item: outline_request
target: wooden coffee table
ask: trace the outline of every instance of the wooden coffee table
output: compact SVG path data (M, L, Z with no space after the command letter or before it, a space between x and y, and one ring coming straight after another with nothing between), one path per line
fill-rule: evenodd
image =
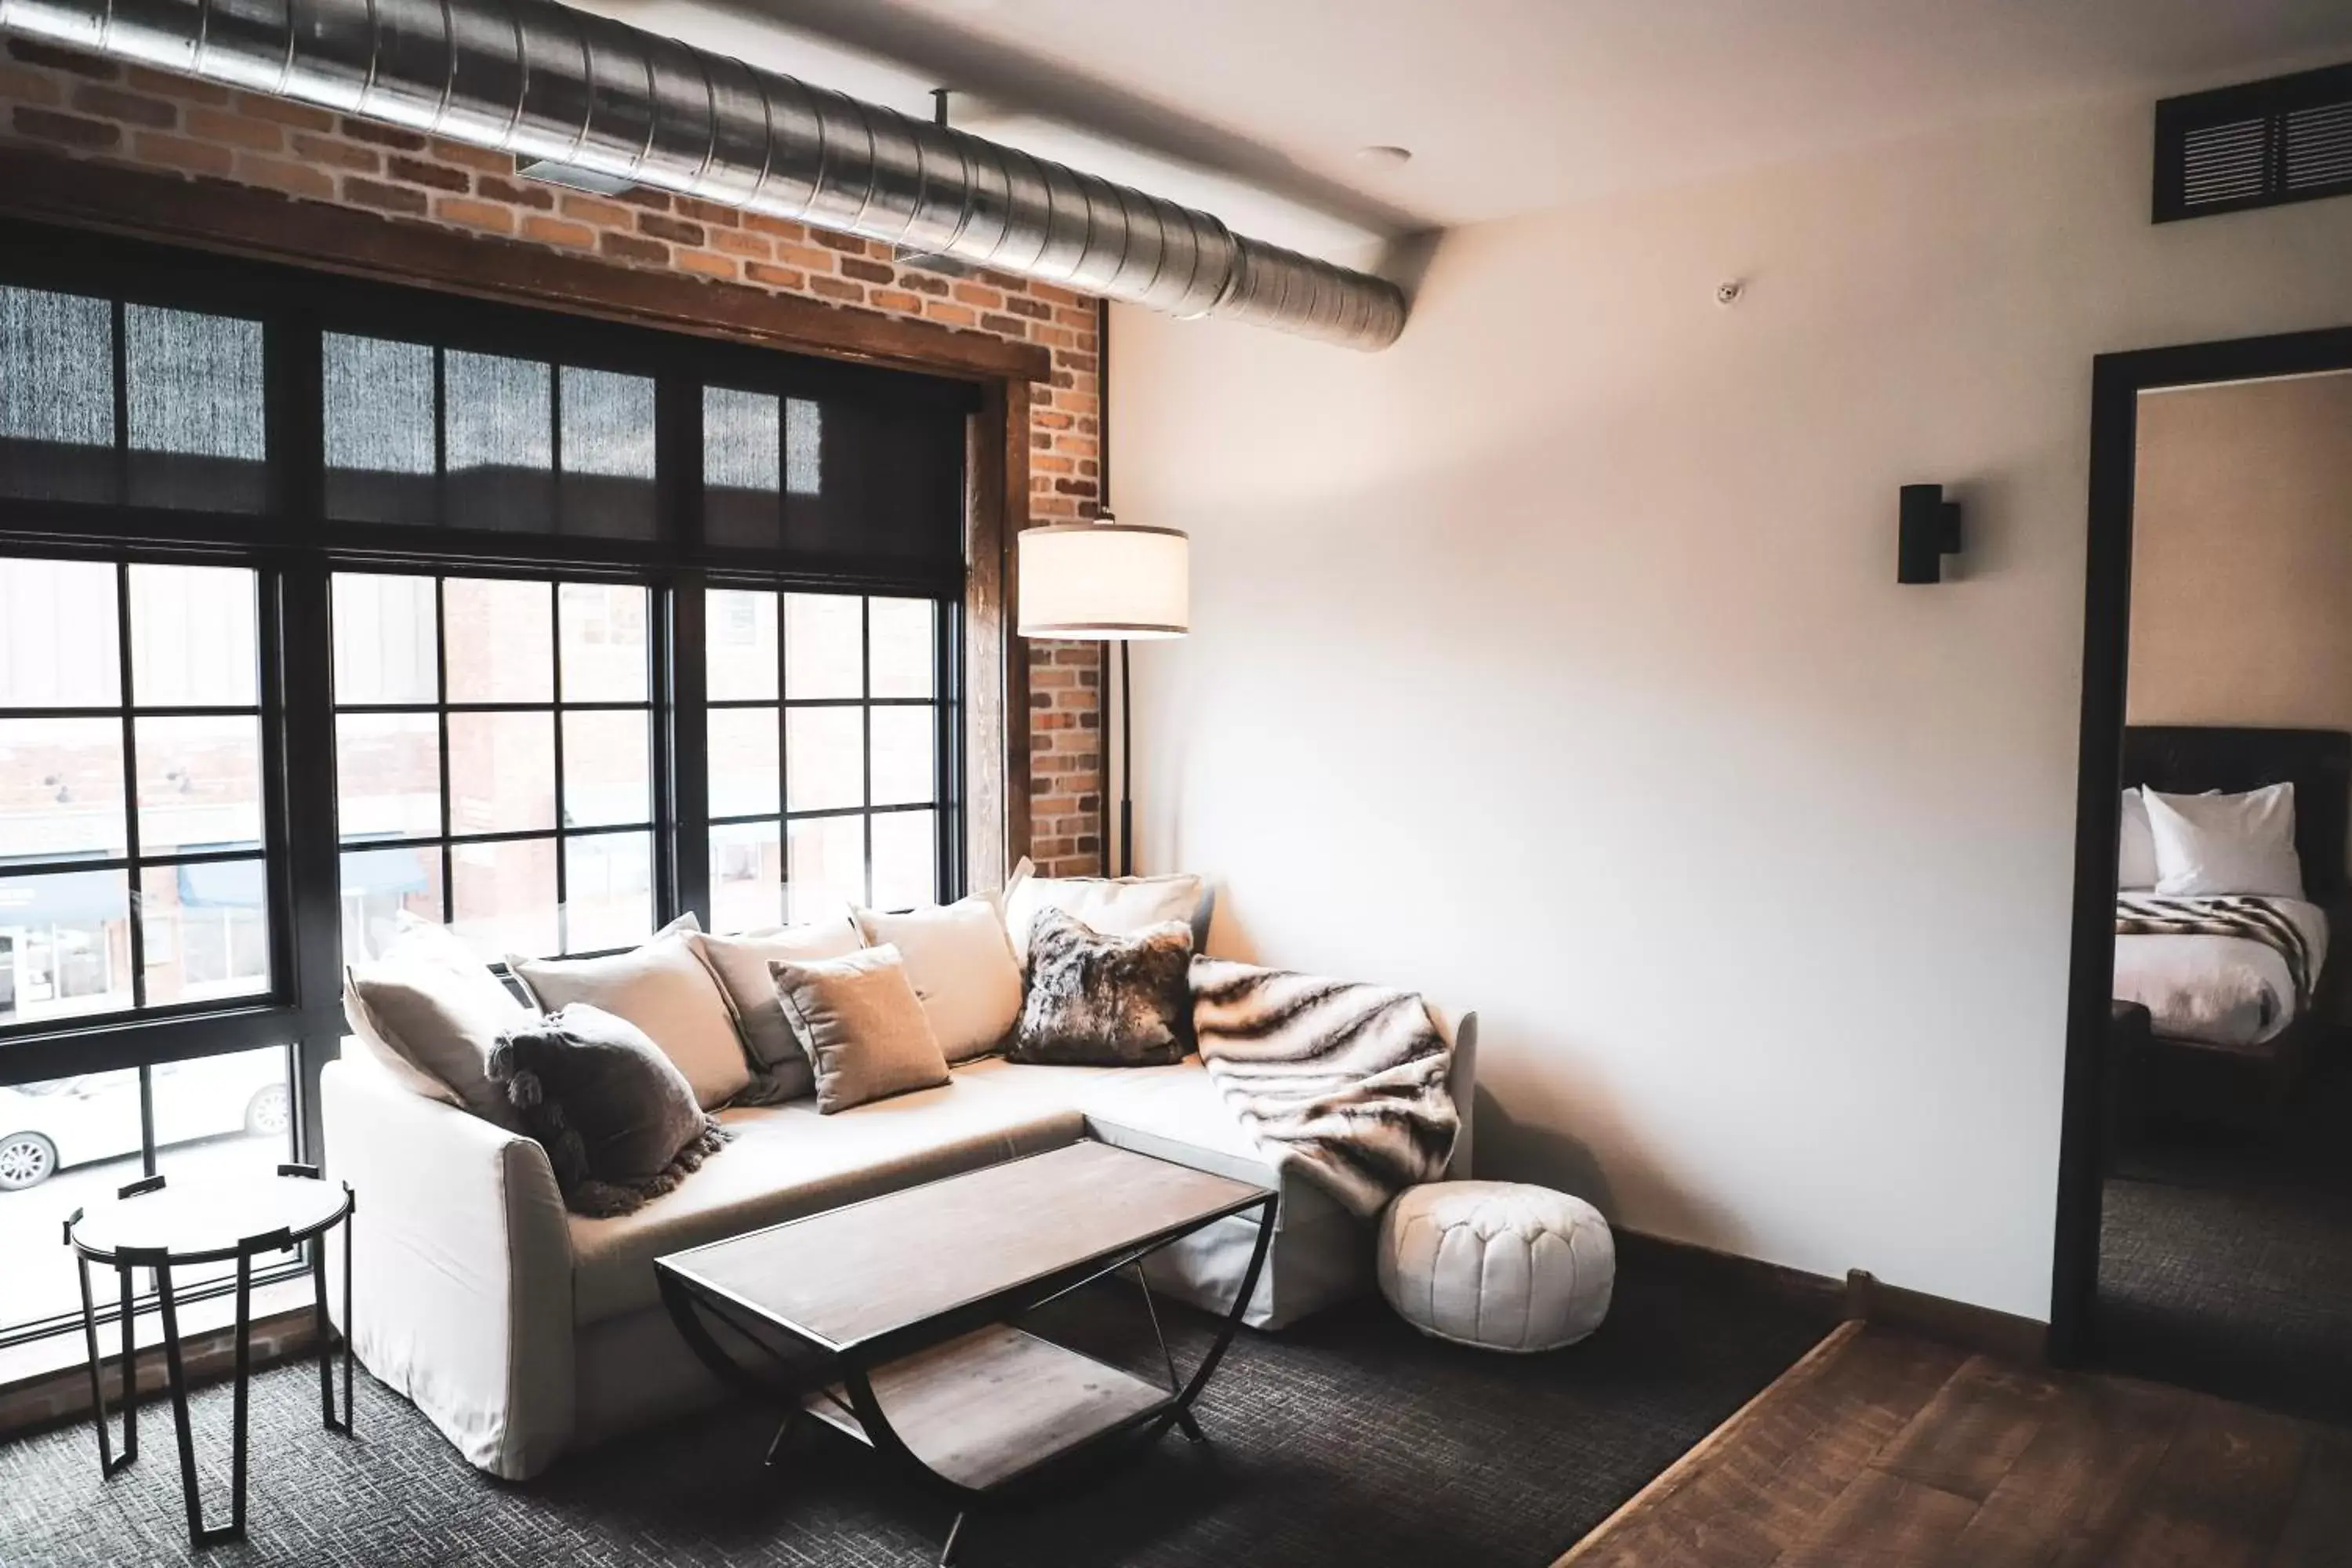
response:
M688 1343L722 1379L773 1398L878 1450L957 1509L940 1562L949 1563L971 1510L1029 1498L1068 1481L1089 1462L1139 1450L1175 1425L1201 1441L1192 1408L1227 1350L1257 1281L1275 1225L1275 1191L1089 1141L943 1179L655 1260L664 1301ZM1180 1378L1162 1335L1165 1387L1014 1327L1014 1319L1083 1285L1140 1264L1149 1254L1225 1217L1255 1209L1260 1222L1256 1244L1233 1307L1190 1378ZM758 1357L747 1363L713 1333L721 1326ZM1147 1283L1143 1293L1156 1335L1160 1327Z

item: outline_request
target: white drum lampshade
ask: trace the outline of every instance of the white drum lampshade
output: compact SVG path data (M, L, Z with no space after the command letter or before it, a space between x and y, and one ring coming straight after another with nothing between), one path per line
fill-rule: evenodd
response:
M1189 632L1189 538L1181 531L1103 522L1033 527L1016 534L1020 635L1030 637L1075 640L1132 640L1179 637Z

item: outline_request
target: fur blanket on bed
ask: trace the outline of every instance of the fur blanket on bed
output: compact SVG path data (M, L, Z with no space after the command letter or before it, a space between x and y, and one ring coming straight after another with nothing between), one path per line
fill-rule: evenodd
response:
M1418 994L1202 957L1191 966L1194 1022L1201 1057L1218 1090L1249 1133L1281 1163L1294 1166L1358 1215L1370 1217L1404 1187L1442 1178L1460 1124L1448 1083L1452 1054Z
M2294 989L2297 1016L2313 1005L2315 983L2311 952L2300 928L2270 899L2250 895L2190 898L2122 895L2117 898L2116 930L2118 935L2204 935L2231 937L2255 942L2274 950L2285 963Z

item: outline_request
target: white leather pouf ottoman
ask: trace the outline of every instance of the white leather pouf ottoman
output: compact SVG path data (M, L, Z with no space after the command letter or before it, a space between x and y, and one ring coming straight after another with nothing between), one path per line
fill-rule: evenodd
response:
M1549 1350L1579 1342L1601 1324L1611 1302L1615 1265L1613 1237L1599 1212L1580 1199L1533 1185L1485 1181L1435 1183L1409 1189L1391 1204L1381 1224L1377 1266L1380 1289L1396 1312L1432 1337L1482 1348L1521 1353Z

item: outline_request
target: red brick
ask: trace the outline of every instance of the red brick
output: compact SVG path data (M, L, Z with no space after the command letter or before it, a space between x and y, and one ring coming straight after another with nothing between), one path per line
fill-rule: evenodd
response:
M656 266L667 264L670 253L667 247L659 243L628 235L608 231L599 237L598 248L603 255L623 260Z
M743 263L744 275L751 280L771 287L797 292L804 290L810 283L805 273L755 261Z
M283 149L284 128L266 121L257 121L219 109L198 106L186 110L185 129L189 135L252 152L276 153Z
M673 204L668 192L639 185L615 194L614 200L656 212L669 212Z
M988 314L981 317L981 325L985 330L1013 339L1023 339L1028 336L1028 324L1019 318L1000 314Z
M1005 308L1011 312L1042 321L1050 319L1053 314L1053 307L1039 300L1017 297L1007 300Z
M863 303L866 290L862 285L829 277L816 277L807 279L807 286L813 291L828 299L843 302Z
M236 95L235 103L238 111L248 118L265 120L301 130L322 132L333 131L336 118L332 112L308 105L256 94L241 92Z
M928 318L953 325L969 327L976 323L977 314L967 308L937 300L926 300L925 313Z
M636 226L641 233L656 238L688 247L700 247L706 244L708 232L703 226L651 212L640 212L636 218Z
M514 172L515 163L512 154L442 138L433 138L429 143L429 153L439 162L497 175L509 175Z
M227 105L231 96L227 89L214 84L171 74L142 66L133 65L129 68L126 79L129 85L142 90L163 95L184 102L219 107Z
M64 95L61 85L51 76L26 67L0 64L0 100L53 108L63 102Z
M394 186L352 175L343 179L343 195L346 201L384 211L421 216L428 212L428 200L422 192L404 186Z
M859 237L822 229L811 229L808 236L819 246L850 255L862 256L868 254L868 243Z
M794 243L804 242L809 237L807 226L797 221L777 218L765 214L747 210L741 215L744 226L773 237Z
M945 298L950 294L951 285L948 279L930 273L908 269L901 271L899 281L905 288L931 296ZM850 263L845 262L844 267L845 271Z
M555 205L555 195L545 184L521 180L511 180L485 174L476 176L476 194L483 198L536 211L551 211Z
M117 62L20 37L8 40L8 51L16 59L27 65L59 70L93 80L109 81L119 79L121 69Z
M85 149L106 149L115 147L121 140L121 129L117 125L35 107L20 106L13 110L12 124L16 133L32 138Z
M521 225L522 237L543 244L575 248L593 248L596 241L596 232L584 226L554 218L533 215L523 217Z
M740 263L731 258L707 251L694 250L679 250L673 255L673 265L681 270L718 279L732 280L739 277Z
M581 221L605 226L628 227L634 223L635 215L629 210L607 201L572 193L563 193L559 199L559 205L564 215Z
M960 302L986 310L1004 309L1006 305L1006 296L1000 290L975 283L962 282L952 285L952 297Z
M746 215L740 209L693 197L681 195L676 199L676 209L679 216L718 227L733 228L740 226Z
M838 264L840 273L844 276L877 285L888 285L896 280L897 275L893 268L859 258L845 256Z
M179 110L175 105L161 100L127 92L116 88L87 82L76 87L72 95L73 107L89 114L152 129L172 129L179 123Z
M334 199L334 182L330 175L310 164L244 153L236 162L236 177L246 183L268 186L293 195L324 201Z
M168 165L199 174L227 177L234 169L234 155L228 149L168 133L142 131L135 134L134 150L140 161Z
M292 138L291 150L296 156L311 163L361 174L376 174L382 171L382 155L372 149L356 146L341 141L313 135L297 134Z
M716 248L737 256L766 259L773 257L773 246L770 240L759 235L734 229L718 229L711 233L710 243Z
M832 251L779 239L774 246L775 259L811 273L830 273L835 270L836 257Z
M446 222L499 234L512 234L515 227L515 213L509 207L467 197L451 195L436 198L433 204L434 216Z
M341 132L350 139L410 153L423 153L426 146L426 138L417 133L350 116L343 116L340 122Z
M1088 303L1086 297L1067 289L1040 281L1032 280L1028 286L1028 291L1038 298L1060 305L1076 306Z
M920 312L925 302L920 296L894 289L877 289L869 295L870 303L877 309L912 314Z
M465 193L471 189L471 177L464 171L414 157L394 156L387 160L386 172L393 178L444 192Z

